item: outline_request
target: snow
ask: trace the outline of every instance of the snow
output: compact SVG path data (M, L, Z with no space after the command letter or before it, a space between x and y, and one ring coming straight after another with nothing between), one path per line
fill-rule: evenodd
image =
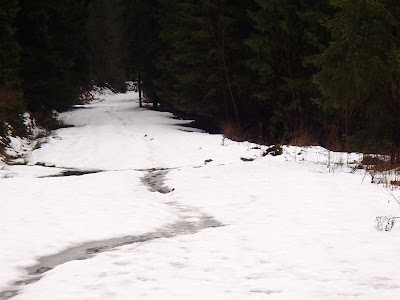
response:
M10 125L6 124L8 128L8 134L7 141L2 141L6 144L5 151L6 155L10 157L14 158L13 164L26 164L26 159L34 149L39 147L40 144L46 142L46 130L37 126L36 122L29 113L24 113L23 117L24 123L27 129L28 137L16 137L11 135L12 129ZM0 161L4 163L4 158L0 157ZM0 137L0 141L4 138Z
M262 155L268 147L232 141L183 126L189 122L173 118L172 114L139 108L137 93L129 92L125 94L105 94L103 99L79 106L60 115L61 120L75 126L58 130L39 149L29 152L26 157L27 165L0 165L0 240L0 298L8 299L1 292L16 290L15 300L50 299L339 299L379 299L400 297L400 238L398 225L390 232L376 231L376 216L399 215L399 205L383 187L370 183L370 178L355 168L363 155L355 153L332 153L320 147L304 148L285 146L283 156ZM66 262L44 273L40 280L21 286L15 282L29 279L28 269L44 257L90 242L129 236L147 236L152 237L145 241L119 246L81 260ZM51 177L67 171L97 171L83 176ZM249 157L254 161L241 161Z

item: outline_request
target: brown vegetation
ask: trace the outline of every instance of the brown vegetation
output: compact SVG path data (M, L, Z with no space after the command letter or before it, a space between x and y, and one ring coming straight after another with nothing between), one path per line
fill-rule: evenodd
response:
M253 138L252 137L252 133L248 130L244 130L238 123L231 121L226 121L221 124L220 129L223 136L230 139L231 140L240 142L244 141L248 141Z
M303 129L299 129L298 131L294 133L294 137L292 139L289 143L289 145L297 146L302 147L310 146L314 146L318 145L317 138L316 134L313 134L312 131Z
M400 164L398 161L391 159L391 155L382 156L384 155L366 155L361 162L361 165L371 177L371 182L384 185L385 188L390 189L394 189L400 187Z

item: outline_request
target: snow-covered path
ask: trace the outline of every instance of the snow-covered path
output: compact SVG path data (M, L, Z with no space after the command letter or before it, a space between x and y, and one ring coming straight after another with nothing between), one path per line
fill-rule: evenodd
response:
M76 126L56 131L49 142L31 154L27 166L3 166L0 171L0 299L206 299L369 299L400 298L400 237L398 228L390 232L379 232L374 228L376 216L400 213L398 205L378 187L363 179L363 175L340 171L330 172L326 165L327 151L318 147L306 149L287 147L281 156L261 156L265 147L223 140L221 135L212 135L180 126L187 121L175 120L172 115L138 108L136 93L108 96L105 100L80 107L62 115L64 122ZM337 162L352 162L357 155L337 154L331 160ZM244 161L239 158L254 158L254 161Z

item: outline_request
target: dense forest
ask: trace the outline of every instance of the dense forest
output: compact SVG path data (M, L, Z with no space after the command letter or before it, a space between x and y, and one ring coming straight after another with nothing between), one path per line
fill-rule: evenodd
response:
M5 135L10 124L15 135L25 135L22 114L27 110L43 123L50 118L53 110L64 111L78 100L80 93L94 84L111 86L120 92L125 89L124 81L140 79L144 94L154 105L173 112L179 116L193 118L208 129L221 131L233 139L254 141L262 143L292 143L300 145L318 144L334 150L396 153L400 147L400 2L396 0L223 0L67 0L63 1L13 0L0 0L0 134Z

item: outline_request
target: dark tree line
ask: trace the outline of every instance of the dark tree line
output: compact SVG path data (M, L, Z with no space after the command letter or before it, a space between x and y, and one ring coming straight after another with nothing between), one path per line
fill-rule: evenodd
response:
M20 55L21 49L17 41L16 34L16 19L19 11L18 0L11 0L9 1L1 1L0 4L0 134L2 135L7 131L6 124L12 124L15 126L17 133L23 132L22 127L23 127L21 115L25 110L25 109L22 99L20 69Z
M399 147L400 133L399 67L400 59L399 32L400 2L393 0L218 0L160 0L148 3L125 0L129 7L124 28L135 34L127 35L132 39L126 45L128 64L132 69L132 74L139 70L145 74L145 89L147 96L177 113L183 113L211 124L218 125L229 122L239 132L246 132L243 137L271 143L280 141L315 142L339 150L388 151Z
M74 102L78 94L77 90L83 83L89 81L87 42L85 26L87 18L87 3L83 0L68 0L62 1L50 0L46 1L30 0L0 1L0 122L2 126L1 134L5 133L7 124L12 125L15 134L24 135L25 130L21 114L28 109L44 120L52 109L62 110L69 108Z
M243 138L269 143L284 142L315 143L339 150L390 151L400 147L400 2L396 0L102 0L72 0L60 1L16 0L0 1L0 122L13 124L17 129L21 113L27 109L34 112L66 109L77 99L79 88L93 81L99 84L109 84L122 91L126 80L135 80L140 73L145 94L149 99L176 113L199 120L211 127L229 126L238 139Z

